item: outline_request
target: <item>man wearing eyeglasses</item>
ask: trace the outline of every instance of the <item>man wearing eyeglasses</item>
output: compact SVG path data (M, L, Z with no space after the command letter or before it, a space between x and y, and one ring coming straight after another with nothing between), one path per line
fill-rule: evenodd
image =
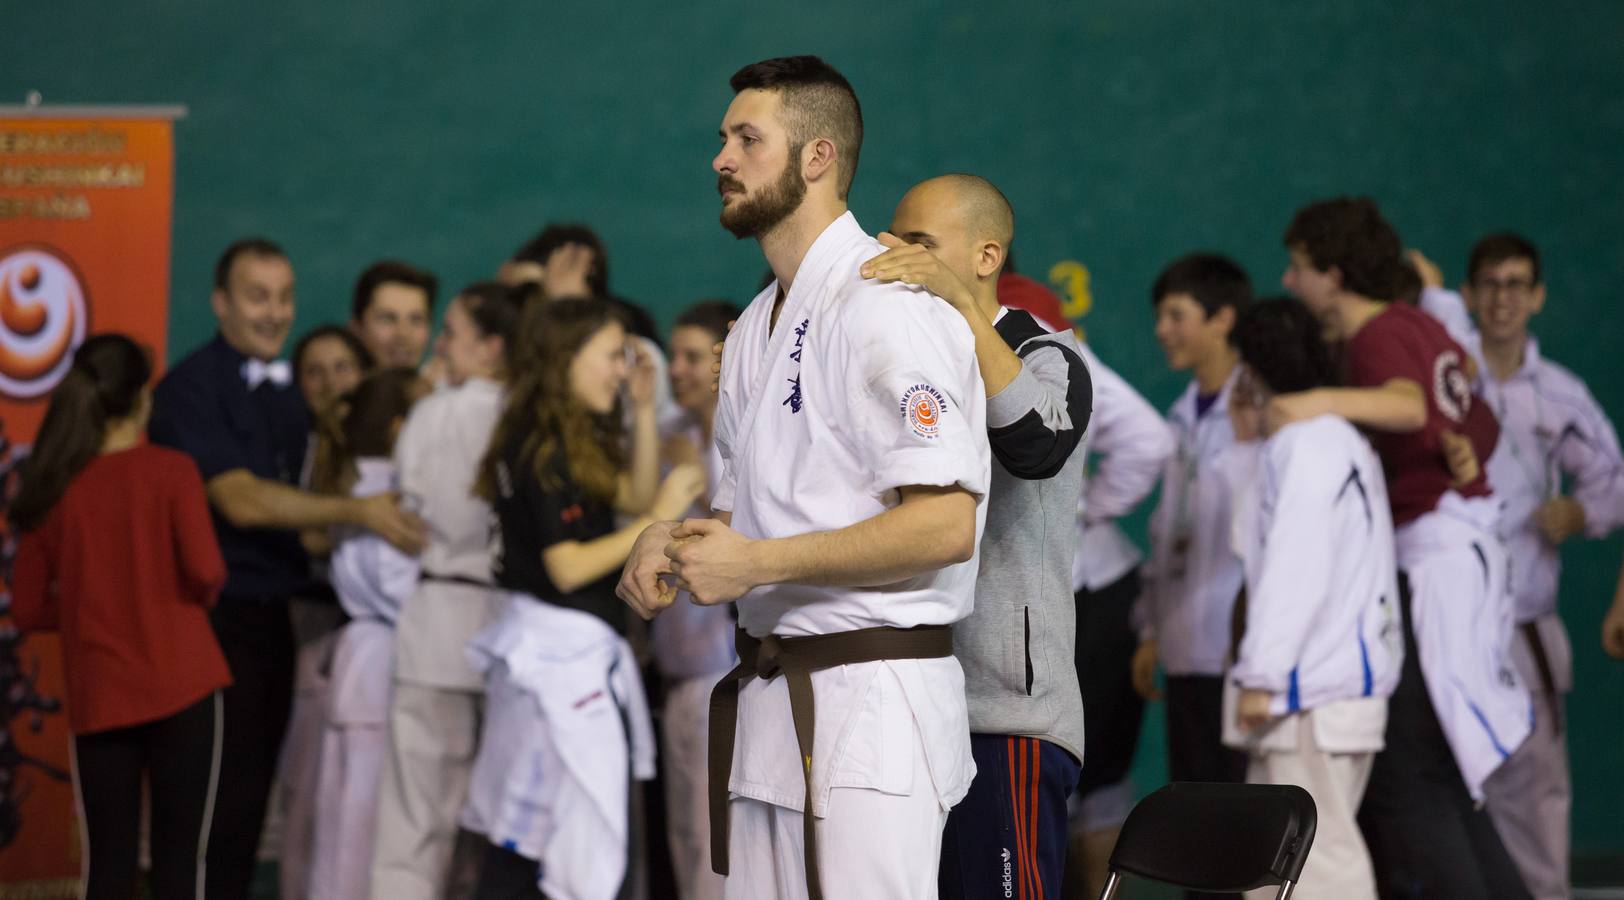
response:
M1571 645L1557 608L1560 544L1582 533L1597 539L1624 525L1624 466L1616 431L1581 379L1541 354L1538 341L1529 332L1529 321L1544 308L1546 293L1538 247L1518 234L1498 233L1481 238L1468 255L1468 278L1459 296L1444 289L1439 269L1417 253L1411 257L1427 285L1421 306L1446 321L1465 321L1468 309L1477 324L1460 341L1478 360L1477 391L1501 422L1501 439L1487 465L1489 478L1503 506L1498 529L1513 559L1512 586L1517 633L1511 646L1511 657L1534 696L1535 726L1529 738L1485 785L1487 807L1512 857L1537 900L1567 898L1571 786L1565 742L1563 695L1572 688Z

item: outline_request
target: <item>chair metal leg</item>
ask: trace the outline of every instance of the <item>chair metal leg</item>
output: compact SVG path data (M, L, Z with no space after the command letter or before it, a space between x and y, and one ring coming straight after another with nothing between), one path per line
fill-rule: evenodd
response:
M1100 900L1113 900L1119 889L1122 881L1121 876L1114 870L1108 871L1108 878L1101 895Z
M1281 882L1280 890L1277 896L1276 900L1289 900L1294 890L1295 884L1289 880Z

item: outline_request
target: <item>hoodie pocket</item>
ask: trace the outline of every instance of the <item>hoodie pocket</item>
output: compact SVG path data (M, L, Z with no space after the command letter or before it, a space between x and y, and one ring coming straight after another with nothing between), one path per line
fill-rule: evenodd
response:
M1034 678L1034 670L1031 644L1032 634L1031 611L1030 606L1022 608L1023 616L1023 649L1024 671L1024 685L1026 694L1031 697Z

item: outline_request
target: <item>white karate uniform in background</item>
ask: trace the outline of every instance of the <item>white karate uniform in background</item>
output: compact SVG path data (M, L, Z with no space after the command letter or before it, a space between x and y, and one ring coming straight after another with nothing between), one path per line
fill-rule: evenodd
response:
M335 603L295 597L290 601L289 610L296 647L293 699L277 767L277 783L260 848L259 859L276 859L280 900L307 900L306 891L309 883L322 737L329 691L328 672L338 633L346 617ZM309 490L319 440L315 434L309 435L298 487ZM324 557L311 559L313 581L322 586L330 586Z
M538 886L550 900L614 900L625 878L628 859L630 791L632 779L647 780L654 776L654 735L636 661L627 642L594 615L512 593L502 616L475 636L468 650L470 665L486 679L488 716L472 775L463 824L495 844L538 862Z
M1091 376L1093 391L1092 415L1080 451L1093 456L1079 502L1077 522L1078 536L1072 571L1072 593L1099 591L1123 579L1141 563L1143 554L1117 523L1150 494L1176 450L1176 441L1170 426L1149 402L1084 344L1079 346ZM1131 780L1125 778L1112 785L1093 790L1076 802L1073 821L1086 831L1121 827L1136 800ZM1086 642L1085 636L1079 633L1079 643Z
M418 560L403 554L371 531L351 530L341 536L331 556L331 581L351 622L340 631L330 670L331 686L323 735L309 892L309 900L352 900L369 896L378 814L379 789L388 746L388 724L393 662L394 625L402 604L417 584ZM360 476L351 493L359 498L397 488L392 460L363 458L356 463Z
M1224 672L1233 603L1243 581L1242 567L1229 542L1232 514L1227 484L1215 474L1219 460L1235 443L1227 409L1239 368L1224 383L1205 415L1197 416L1197 386L1193 381L1169 409L1167 416L1178 446L1165 465L1160 499L1150 521L1151 557L1145 568L1145 587L1141 602L1141 637L1155 639L1162 668L1170 676L1193 675L1218 676Z
M342 611L333 604L294 599L290 605L297 647L295 660L294 689L288 727L278 760L276 798L280 815L273 809L266 826L277 823L278 853L272 847L269 832L262 842L260 859L276 859L280 900L306 900L311 868L323 729L330 695L329 668L344 618Z
M1391 514L1382 469L1370 445L1346 420L1323 416L1280 429L1251 457L1257 472L1249 487L1237 486L1236 536L1246 572L1246 631L1225 684L1224 743L1249 752L1248 782L1300 784L1313 796L1320 815L1315 841L1294 897L1356 900L1376 897L1374 871L1355 819L1375 755L1383 746L1387 700L1398 683L1403 651ZM1242 688L1269 691L1274 721L1252 732L1241 732L1236 720L1236 701Z
M1510 564L1496 530L1500 503L1495 497L1465 498L1451 490L1441 496L1435 509L1398 528L1395 537L1398 565L1410 583L1412 626L1428 693L1471 798L1483 801L1485 780L1528 738L1534 715L1529 692L1509 659L1512 635L1512 600L1507 578Z
M715 435L725 468L712 506L732 513L732 526L748 538L773 538L847 527L878 515L899 503L898 488L914 485L958 486L976 495L979 545L990 473L984 394L968 325L948 305L921 289L869 282L858 275L860 264L886 250L847 213L830 225L807 252L772 329L776 281L753 300L727 339ZM816 698L811 813L819 819L820 874L825 896L849 900L935 897L942 829L949 809L963 797L973 776L962 668L950 658L862 663L818 671L811 676ZM728 898L799 897L806 892L801 837L805 785L784 678L748 681L740 691L737 737L731 779ZM757 588L739 601L740 625L755 637L829 634L877 626L948 625L969 615L978 567L975 558L895 584L872 588L824 588L787 584Z
M630 335L630 341L646 355L653 369L654 394L653 399L657 425L662 432L669 432L681 426L687 416L686 412L675 400L669 377L669 362L664 351L656 341L641 335ZM625 422L628 430L634 426L635 412L629 404L625 410Z
M1573 686L1572 651L1566 628L1558 612L1559 552L1539 531L1532 514L1546 501L1563 492L1580 502L1586 511L1585 535L1600 539L1624 524L1624 468L1614 427L1581 381L1568 370L1540 356L1536 340L1529 339L1522 368L1503 383L1488 373L1476 341L1468 345L1479 357L1479 392L1501 420L1502 437L1488 464L1490 482L1503 504L1499 530L1511 555L1515 623L1520 627L1512 642L1511 657L1535 702L1535 728L1529 738L1485 785L1487 805L1495 825L1536 900L1559 900L1568 897L1572 787L1567 755L1564 698ZM1542 671L1527 629L1536 631L1549 671Z
M1091 472L1087 475L1078 513L1078 547L1073 566L1073 591L1101 589L1121 578L1141 562L1141 552L1115 522L1128 514L1151 492L1176 450L1176 439L1168 424L1136 390L1098 358L1087 345L1079 345L1093 382L1093 412L1081 450L1098 458Z
M708 794L708 733L710 693L719 679L738 662L734 648L735 623L731 605L701 606L693 603L685 592L651 624L650 647L656 665L665 681L665 701L662 711L661 762L665 788L667 833L679 900L722 900L724 879L711 869ZM699 427L685 429L686 435L702 453L708 479L707 496L714 495L723 464L713 441L707 444ZM689 513L700 518L708 515L708 504Z
M464 651L470 638L500 613L504 593L483 585L491 582L491 507L471 492L476 473L502 409L503 387L495 381L474 378L458 386L443 386L414 406L395 444L402 496L428 526L428 540L420 559L425 575L406 602L396 630L395 686L390 715L390 747L380 801L372 896L377 900L443 900L454 883L453 852L478 738L484 700L483 680L469 665Z
M1486 466L1490 483L1501 506L1499 533L1510 555L1514 621L1520 627L1511 644L1511 659L1533 696L1535 719L1532 735L1485 784L1487 804L1495 825L1536 900L1567 898L1572 790L1565 737L1564 697L1572 688L1572 648L1558 609L1559 550L1542 535L1533 514L1547 501L1564 493L1580 502L1586 513L1585 535L1601 539L1624 523L1624 465L1615 428L1581 379L1566 368L1544 357L1532 336L1525 345L1523 365L1504 382L1493 376L1459 294L1431 287L1423 295L1423 308L1438 317L1473 355L1478 367L1476 390L1500 420L1501 438ZM1549 670L1542 672L1526 629L1536 631Z
M1487 466L1496 497L1503 502L1501 533L1515 562L1512 577L1516 621L1520 624L1556 616L1560 570L1560 552L1542 536L1532 515L1546 501L1564 493L1580 502L1586 513L1585 536L1601 539L1624 525L1624 465L1615 428L1582 381L1565 368L1541 356L1536 339L1529 339L1522 368L1503 383L1489 375L1477 340L1466 345L1479 361L1479 392L1501 423L1501 438Z

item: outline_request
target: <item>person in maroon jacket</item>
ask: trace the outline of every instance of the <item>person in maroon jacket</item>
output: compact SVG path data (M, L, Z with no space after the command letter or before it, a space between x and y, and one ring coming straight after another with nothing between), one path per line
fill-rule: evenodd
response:
M222 690L232 679L206 614L226 579L226 568L212 526L201 475L188 455L142 442L151 404L152 365L144 348L120 334L92 336L78 349L70 369L53 394L9 516L21 535L13 578L12 615L22 631L61 631L73 745L73 772L84 837L84 898L128 900L136 894L143 779L151 791L151 885L154 896L187 900L202 896L204 839L209 829L220 751Z
M1434 319L1402 300L1408 278L1398 235L1368 198L1335 198L1299 209L1283 236L1291 260L1281 282L1319 318L1329 340L1341 342L1344 386L1276 396L1267 408L1271 428L1332 413L1367 430L1384 468L1392 511L1400 596L1383 603L1383 640L1405 655L1399 684L1389 703L1384 749L1375 759L1359 815L1382 898L1526 898L1528 894L1482 804L1483 784L1527 736L1534 708L1510 661L1511 613L1507 554L1496 533L1498 507L1480 465L1493 451L1500 429L1488 406L1472 394L1471 358Z

